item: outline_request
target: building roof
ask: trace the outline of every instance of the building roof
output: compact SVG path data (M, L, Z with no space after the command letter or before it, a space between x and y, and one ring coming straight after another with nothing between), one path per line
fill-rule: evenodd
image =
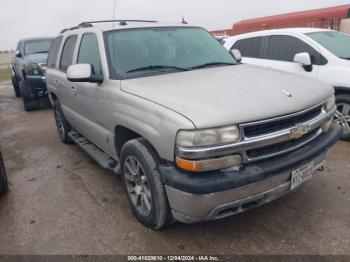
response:
M326 8L297 12L284 14L265 17L245 20L239 22L234 24L233 28L239 30L237 29L242 29L260 26L263 24L267 25L272 24L284 23L287 20L293 21L300 20L313 20L329 18L337 18L342 19L350 17L349 9L350 11L350 5L341 5L343 6L338 6Z

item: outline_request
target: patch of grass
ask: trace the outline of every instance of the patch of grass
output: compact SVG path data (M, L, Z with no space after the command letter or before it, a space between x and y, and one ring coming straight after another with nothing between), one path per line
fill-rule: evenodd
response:
M0 69L0 82L7 81L11 80L11 69Z

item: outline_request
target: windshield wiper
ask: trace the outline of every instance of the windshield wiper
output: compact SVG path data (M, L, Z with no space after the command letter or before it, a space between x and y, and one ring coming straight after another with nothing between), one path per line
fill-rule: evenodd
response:
M48 51L47 51L41 51L32 53L33 54L48 53Z
M346 60L350 60L350 57L339 57L342 59Z
M184 71L188 71L191 69L176 66L166 65L152 65L150 66L142 67L133 69L126 72L126 73L130 73L140 71L153 70L170 69L174 69Z
M212 66L223 65L236 65L235 63L221 62L210 62L208 63L203 64L196 66L190 68L193 69L198 69Z

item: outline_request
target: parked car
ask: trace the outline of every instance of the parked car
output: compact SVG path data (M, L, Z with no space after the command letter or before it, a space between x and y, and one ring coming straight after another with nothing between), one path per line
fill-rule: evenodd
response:
M32 38L30 39L24 39L19 41L16 51L15 56L12 61L13 74L12 75L12 82L15 94L18 98L22 96L25 111L31 111L37 109L40 104L40 98L47 97L47 92L45 78L45 73L47 61L47 55L53 38Z
M337 117L343 127L343 139L350 140L350 80L349 76L350 72L350 36L340 32L325 29L305 28L294 28L290 29L283 29L263 31L240 35L235 36L227 39L224 46L229 50L237 49L242 53L244 63L282 70L318 80L333 86L335 89L337 108L338 108Z
M8 187L8 183L6 173L4 164L1 152L0 150L0 195L1 195L7 192Z
M54 40L49 56L46 74L50 100L53 105L58 132L63 143L75 142L102 166L121 175L129 203L135 217L144 225L152 229L160 229L175 220L187 223L218 219L242 212L269 202L293 190L310 178L324 163L327 151L340 137L341 127L332 121L336 111L333 87L303 77L248 65L239 64L204 28L186 25L135 21L101 24L92 21L64 31Z

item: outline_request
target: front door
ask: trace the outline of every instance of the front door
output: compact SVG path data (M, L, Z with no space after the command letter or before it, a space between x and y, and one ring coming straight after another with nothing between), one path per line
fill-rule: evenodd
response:
M109 142L111 140L109 136L110 134L107 129L107 123L106 123L109 113L105 99L105 85L94 83L82 83L71 83L70 84L75 95L75 102L73 107L78 116L79 125L79 131L92 142L104 150L111 153L112 151ZM77 64L90 64L97 75L103 76L98 40L96 34L92 33L87 33L82 36L78 52L77 59Z

